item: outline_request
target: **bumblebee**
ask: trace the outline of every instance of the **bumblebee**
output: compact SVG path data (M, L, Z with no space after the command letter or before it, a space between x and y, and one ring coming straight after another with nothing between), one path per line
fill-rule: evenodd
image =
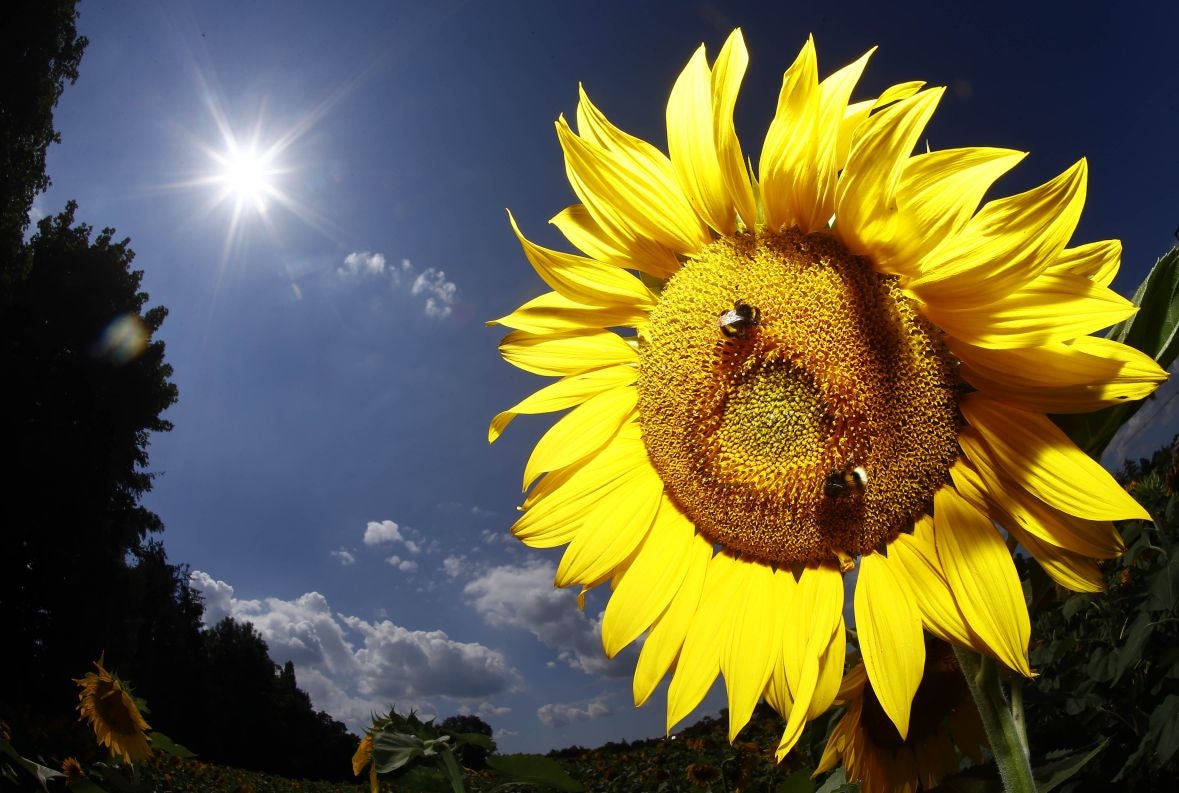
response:
M824 494L827 498L834 499L846 496L854 492L858 493L863 491L868 481L868 474L863 467L858 465L830 473L826 478L824 484Z
M728 337L744 337L747 330L760 325L760 309L739 299L734 304L733 308L720 314L718 321L718 326L723 334Z

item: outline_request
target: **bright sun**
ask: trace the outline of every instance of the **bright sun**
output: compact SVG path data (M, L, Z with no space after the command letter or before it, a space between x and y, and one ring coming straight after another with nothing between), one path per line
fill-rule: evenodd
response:
M267 199L280 197L272 179L280 170L273 165L273 151L258 153L255 147L243 148L231 142L224 153L214 156L219 166L215 180L223 186L221 200L228 198L234 199L236 215L251 204L257 212L264 213L267 207Z

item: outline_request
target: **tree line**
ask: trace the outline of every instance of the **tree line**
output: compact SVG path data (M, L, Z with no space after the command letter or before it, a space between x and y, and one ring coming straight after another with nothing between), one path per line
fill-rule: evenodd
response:
M205 630L201 595L189 586L187 567L169 562L159 538L164 522L139 502L152 486L147 447L151 434L172 429L162 413L179 398L163 342L155 337L168 313L163 306L150 306L129 241L77 221L75 203L40 221L28 236L33 199L49 187L44 153L60 137L53 126L53 109L66 84L75 82L87 40L77 34L75 0L16 0L7 4L0 25L0 263L0 438L9 464L0 481L0 719L13 745L25 751L83 752L93 742L77 722L75 683L101 655L150 706L149 723L207 760L296 777L347 778L357 741L340 722L313 708L307 694L298 688L293 665L277 666L253 626L227 619Z

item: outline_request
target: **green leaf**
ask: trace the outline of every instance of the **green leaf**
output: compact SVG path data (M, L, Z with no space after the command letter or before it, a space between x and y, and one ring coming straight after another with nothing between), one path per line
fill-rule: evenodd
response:
M416 736L404 733L382 730L373 734L373 742L372 759L378 774L386 774L401 768L416 759L420 759L426 757L426 747L422 740Z
M1143 650L1154 630L1154 624L1146 611L1140 611L1129 629L1125 642L1117 652L1117 663L1114 669L1112 682L1116 683L1124 672L1135 664L1141 659Z
M1179 249L1173 249L1159 259L1135 292L1133 302L1141 308L1135 315L1111 328L1106 337L1133 347L1151 356L1162 368L1167 369L1179 355ZM1086 414L1055 415L1051 418L1089 455L1098 458L1121 426L1141 408L1146 400L1138 400Z
M476 746L484 749L491 750L495 750L495 743L490 737L479 733L446 733L456 745L467 744Z
M170 756L185 759L196 758L196 754L183 745L178 744L173 741L166 735L158 731L153 731L148 734L152 748L160 751Z
M1048 761L1035 768L1033 773L1037 781L1036 788L1038 793L1046 793L1067 781L1074 775L1090 760L1102 751L1110 741L1106 738L1089 751L1084 751L1065 753L1049 753Z
M1109 338L1122 342L1150 355L1164 368L1169 367L1179 351L1179 248L1173 248L1159 259L1135 293L1131 301L1141 308L1135 315L1113 327L1107 334Z
M571 777L561 766L552 759L538 755L518 755L502 756L494 755L487 758L489 766L506 781L530 784L573 793L584 790L582 785Z
M1173 608L1179 598L1179 556L1172 556L1164 568L1155 572L1150 587L1150 597L1144 608L1150 611L1167 611Z
M21 756L6 739L0 738L0 751L14 760L18 766L26 771L34 777L42 790L48 790L47 781L64 777L64 774Z
M1179 749L1179 697L1171 693L1151 714L1150 719L1149 734L1155 735L1155 755L1154 760L1160 767L1167 763L1170 759Z
M815 793L841 793L846 790L854 790L855 786L847 782L844 767L838 767L831 774L818 789Z

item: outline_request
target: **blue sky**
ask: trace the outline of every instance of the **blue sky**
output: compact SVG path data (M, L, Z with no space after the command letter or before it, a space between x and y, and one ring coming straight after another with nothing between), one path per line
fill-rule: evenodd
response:
M35 215L54 213L77 198L80 220L130 236L152 303L170 309L161 332L181 399L167 414L176 429L151 440L151 468L159 474L146 504L163 518L169 558L190 565L212 621L227 614L255 623L280 663L290 658L314 703L359 730L391 703L443 716L473 711L494 726L501 750L530 751L663 734L663 696L636 712L629 699L633 654L606 662L595 631L605 602L592 596L583 615L571 593L551 588L557 553L524 550L510 536L524 460L548 421L520 418L493 448L485 440L490 418L542 384L498 359L500 331L482 325L542 291L507 225L506 207L542 245L562 245L548 219L573 201L552 122L575 111L578 81L617 125L664 148L665 99L678 72L702 41L714 55L733 26L742 26L752 60L737 111L737 131L755 161L783 72L812 32L824 75L879 43L859 96L911 78L950 87L926 135L934 149L988 144L1030 151L1031 155L998 185L1001 195L1022 191L1089 157L1089 199L1075 240L1123 239L1125 264L1114 287L1129 294L1152 262L1172 245L1177 212L1179 100L1172 50L1179 9L1170 4L1000 3L551 3L81 2L79 30L90 39L77 84L65 90L55 117L63 141L48 153L53 187L35 203ZM263 213L248 200L235 218L235 200L210 181L228 139L274 152ZM1174 398L1136 442L1170 437L1177 423ZM696 714L714 713L724 702L717 688Z

